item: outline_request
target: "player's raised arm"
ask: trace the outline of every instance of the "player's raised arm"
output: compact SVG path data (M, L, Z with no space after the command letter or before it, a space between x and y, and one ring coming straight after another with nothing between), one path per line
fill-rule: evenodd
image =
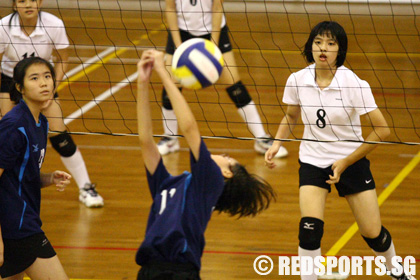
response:
M138 131L143 158L147 170L152 174L154 173L159 162L160 156L156 145L153 139L153 130L152 126L149 93L149 89L150 79L154 61L153 51L148 50L143 52L141 59L138 63L138 75L137 84L138 88L137 105Z
M199 158L199 151L201 139L197 123L195 118L187 102L175 84L166 70L164 63L164 53L157 51L153 51L155 60L154 64L154 68L160 77L163 84L172 104L176 117L177 117L179 126L196 160L200 159Z

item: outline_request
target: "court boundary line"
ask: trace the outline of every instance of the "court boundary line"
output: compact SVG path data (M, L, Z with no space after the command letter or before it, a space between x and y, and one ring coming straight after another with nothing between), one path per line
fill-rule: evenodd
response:
M137 79L138 73L136 72L131 75L120 82L118 84L107 90L98 96L93 98L93 99L71 114L67 116L64 120L64 124L67 125L89 111L93 108L112 95L116 94L119 90L129 85L130 85L133 80Z
M72 76L69 77L65 80L58 86L57 91L59 91L66 87L68 87L70 83L77 81L84 76L92 72L106 63L111 59L117 57L123 53L127 51L127 48L119 48L113 50L115 51L103 58L102 58L97 55L91 58L94 63L92 63L88 66L89 67L84 68L84 64L87 64L87 61L82 63L77 67L79 72L74 71L74 73L72 72ZM141 40L137 40L132 43L138 44L137 43ZM100 59L101 63L96 63L95 62L99 61ZM111 52L112 50L114 48L111 48ZM69 71L70 73L73 69Z
M121 47L113 46L92 57L92 58L87 61L83 62L78 66L72 69L67 73L65 74L66 78L57 88L57 92L70 85L69 84L78 80L82 77L92 72L98 68L102 66L110 60L117 57L131 48L126 47ZM153 30L141 36L138 40L135 40L131 43L135 46L140 43L140 41L145 39L152 35L161 32L158 30ZM84 65L90 63L85 69ZM106 55L104 54L109 54L102 58L101 56ZM95 63L100 60L102 63ZM165 26L161 25L161 28Z

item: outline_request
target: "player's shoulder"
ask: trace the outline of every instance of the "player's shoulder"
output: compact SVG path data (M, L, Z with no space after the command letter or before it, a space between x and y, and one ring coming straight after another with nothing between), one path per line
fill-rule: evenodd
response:
M7 28L5 28L9 26L10 22L11 19L14 14L13 12L12 14L10 14L0 19L0 31L4 30L5 31L9 29Z
M63 21L58 17L50 13L42 11L41 13L40 11L40 18L42 22L45 27L53 27L57 25L57 24L61 24L64 25ZM51 24L56 24L54 25L49 25Z
M8 15L1 18L0 21L1 22L3 23L4 22L8 23L10 20L10 19L14 13L12 13Z
M300 77L301 77L311 74L311 72L315 70L314 64L312 64L298 71L293 73L295 76Z
M290 81L294 81L297 83L299 83L299 81L303 80L308 76L314 77L312 72L314 72L314 64L312 64L298 71L294 72L290 74L289 79Z
M341 82L345 82L346 84L350 86L353 85L359 85L357 86L364 85L368 85L367 81L363 80L352 70L343 65L337 68L337 73L336 75Z
M0 131L7 134L11 133L11 132L16 130L20 127L25 123L23 112L18 108L15 107L1 119L0 124Z

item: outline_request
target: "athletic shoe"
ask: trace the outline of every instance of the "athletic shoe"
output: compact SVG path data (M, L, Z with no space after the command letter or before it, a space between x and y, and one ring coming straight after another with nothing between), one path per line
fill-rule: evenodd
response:
M273 142L273 140L271 139L259 139L255 141L254 147L255 151L261 154L265 154L268 149L272 146ZM289 154L288 153L287 149L282 146L281 146L279 150L275 156L275 158L283 158L287 156Z
M158 147L159 153L163 156L173 152L179 151L180 147L178 139L173 137L163 136L157 145Z
M102 197L100 196L96 190L96 184L88 183L87 182L83 188L79 190L79 201L85 204L85 206L86 206L90 208L96 207L100 207L104 206L104 202Z

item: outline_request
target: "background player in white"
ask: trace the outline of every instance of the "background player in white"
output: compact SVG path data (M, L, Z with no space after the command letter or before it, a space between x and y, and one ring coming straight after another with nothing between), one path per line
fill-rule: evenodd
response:
M166 63L171 64L173 55L176 48L180 46L182 42L192 38L205 38L213 41L221 50L226 66L223 71L218 83L228 86L226 90L229 96L236 106L240 115L246 122L251 133L257 138L272 138L265 131L255 104L241 80L236 64L228 33L228 29L223 11L222 0L166 0L166 6L165 13L168 24L168 39L166 49L167 56ZM178 124L169 99L164 88L163 88L162 97L162 111L164 119L164 134L168 135L162 138L158 144L159 152L163 155L179 150L178 138L170 137L170 135L176 135L178 130ZM257 139L254 144L254 149L259 153L264 154L272 144L272 140L268 139ZM279 151L275 156L279 158L287 156L288 152L284 147L280 147ZM170 64L167 70L170 71Z
M299 174L301 219L299 229L299 256L321 256L320 246L323 233L325 201L334 183L340 196L346 198L355 218L362 236L375 253L386 258L386 266L390 271L393 267L391 260L396 254L390 233L382 226L374 181L370 169L370 164L366 157L377 145L363 143L360 115L365 115L368 123L373 129L365 140L375 142L383 141L390 133L387 123L376 104L368 83L360 79L354 72L343 66L347 50L347 37L343 28L336 22L326 21L320 23L313 28L306 43L303 54L308 62L312 64L300 71L290 75L285 88L283 100L288 106L286 114L280 124L276 137L278 139L287 139L301 115L304 126L303 138L311 141L302 141L300 145L299 158L300 165ZM276 165L272 160L281 145L281 141L276 141L265 155L265 164L272 168ZM416 279L401 270L400 275L392 275L392 279ZM314 280L318 277L314 274L300 277L305 280ZM340 141L338 142L319 142L324 141Z
M64 25L61 19L49 13L40 11L42 0L13 0L13 13L1 19L0 24L0 48L1 70L1 80L0 101L1 115L4 116L14 106L9 96L9 92L12 81L13 69L17 62L24 58L37 56L52 61L52 52L56 53L55 68L57 76L57 84L63 80L65 72L67 68L68 57L67 48L69 44ZM66 133L66 127L63 121L63 117L57 93L55 95L53 101L42 111L49 120L51 130L63 132L49 138L53 147L61 156L61 160L73 176L79 188L79 200L89 207L98 207L103 206L103 199L97 192L94 184L91 183L87 169L81 153L75 144L70 134Z

